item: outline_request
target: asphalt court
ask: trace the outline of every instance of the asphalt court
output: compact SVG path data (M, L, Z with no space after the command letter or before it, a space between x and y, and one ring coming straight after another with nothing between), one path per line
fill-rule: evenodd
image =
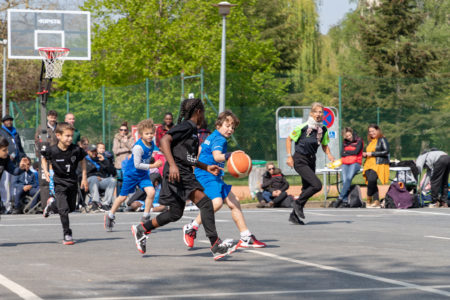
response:
M135 247L130 228L142 216L137 213L118 213L116 226L113 232L106 232L103 227L103 214L71 214L71 225L76 243L73 247L61 245L62 231L58 216L53 215L46 219L38 215L3 215L0 224L0 299L239 299L450 299L450 231L450 209L408 210L358 209L305 209L307 226L288 224L289 209L243 210L249 229L261 240L268 244L268 248L239 250L220 262L213 260L203 229L199 231L194 249L187 251L182 239L182 226L195 216L197 212L186 212L181 220L158 229L151 233L147 242L147 254L141 255ZM217 227L220 237L238 239L239 234L225 206L216 216Z

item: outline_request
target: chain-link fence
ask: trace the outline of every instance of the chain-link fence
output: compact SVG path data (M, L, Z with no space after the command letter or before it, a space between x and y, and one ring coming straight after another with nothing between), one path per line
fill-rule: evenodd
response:
M449 79L419 79L399 80L378 78L346 77L335 80L336 84L326 87L324 104L338 107L341 101L341 127L351 126L366 140L367 124L378 123L391 145L391 157L399 159L407 157L416 157L424 147L436 147L446 151L450 151L450 116ZM91 142L105 141L107 148L111 149L113 138L122 122L127 121L132 126L148 116L160 124L165 112L173 112L175 121L178 116L180 101L190 93L203 99L206 107L206 118L211 130L217 115L218 104L219 74L202 74L192 76L182 76L166 79L154 80L144 79L141 84L117 87L103 87L97 90L78 93L66 92L54 92L48 102L48 109L56 110L60 115L58 119L62 121L66 112L70 111L76 115L76 126L83 136L87 136ZM313 89L299 84L301 76L278 76L254 73L255 74L227 74L226 107L232 110L240 118L241 123L230 143L232 149L240 148L247 152L253 159L276 160L276 150L275 111L281 105L308 105L317 100L305 91ZM35 129L38 123L38 98L10 104L10 111L15 117L15 125L22 133L25 128ZM29 135L33 130L28 129L25 140L33 139Z

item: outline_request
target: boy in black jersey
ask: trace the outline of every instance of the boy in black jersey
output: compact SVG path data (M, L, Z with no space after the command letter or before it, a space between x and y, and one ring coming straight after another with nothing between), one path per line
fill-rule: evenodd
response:
M209 239L212 246L211 248L215 261L235 251L236 245L226 240L222 242L218 237L215 226L215 221L212 201L204 194L202 185L197 181L193 171L193 166L206 170L214 175L218 175L221 169L218 165L207 165L198 161L197 159L199 144L197 132L197 125L201 124L204 118L204 109L203 104L200 99L187 99L182 102L178 124L169 130L160 141L160 148L164 154L167 160L163 172L163 180L160 195L160 203L170 206L169 210L148 221L132 226L132 232L135 239L137 248L141 253L145 253L147 235L154 229L167 224L178 220L182 217L187 198L194 202L200 210L200 212L206 234Z
M58 140L58 144L41 150L42 158L42 168L48 182L50 182L50 177L47 164L51 163L54 173L53 177L55 188L55 199L51 198L47 201L47 205L44 210L44 217L48 217L50 212L59 213L63 229L63 244L68 245L74 244L70 227L69 218L69 213L74 211L76 206L77 184L77 178L76 169L81 161L82 175L81 188L87 191L88 187L85 158L87 153L77 145L72 144L74 129L69 123L58 123L55 133Z

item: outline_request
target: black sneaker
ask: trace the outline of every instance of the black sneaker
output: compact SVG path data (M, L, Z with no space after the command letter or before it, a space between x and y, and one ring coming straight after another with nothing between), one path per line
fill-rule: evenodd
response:
M134 236L137 248L140 253L145 254L146 252L146 241L148 237L143 229L141 227L143 226L137 225L133 225L131 228L133 236Z
M217 240L214 244L210 249L213 254L214 258L214 260L218 260L234 252L236 249L237 244L236 244L230 239L222 241L218 238Z
M114 226L115 220L115 219L110 217L108 212L106 212L104 218L104 228L108 231L112 231Z
M43 214L44 218L48 218L51 213L52 213L51 206L54 201L55 201L54 197L49 197L51 198L48 198L46 206L44 209Z
M292 211L289 218L289 222L293 224L294 225L305 225L305 223L299 218L298 218L294 212L295 211Z
M305 219L305 216L303 211L303 207L298 201L297 199L295 202L294 200L294 206L293 204L294 211L298 218Z

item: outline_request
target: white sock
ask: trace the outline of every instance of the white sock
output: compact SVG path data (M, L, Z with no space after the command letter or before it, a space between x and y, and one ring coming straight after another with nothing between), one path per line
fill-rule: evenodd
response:
M144 212L143 214L143 218L144 217L150 216L150 213Z
M191 222L191 224L194 228L198 229L200 225L194 220Z
M240 232L240 237L243 238L251 236L251 233L248 229L242 232Z
M108 215L111 219L115 219L115 215L110 211L109 210Z

